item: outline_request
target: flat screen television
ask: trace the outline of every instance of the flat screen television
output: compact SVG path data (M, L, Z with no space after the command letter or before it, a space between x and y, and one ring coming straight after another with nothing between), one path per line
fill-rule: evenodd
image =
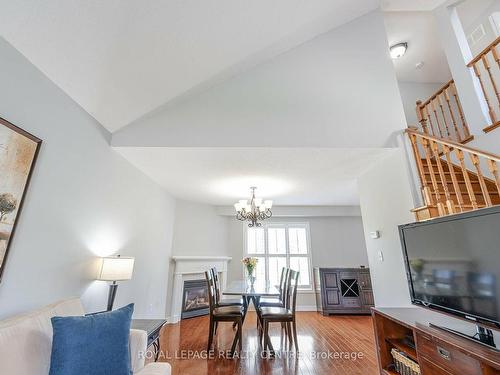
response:
M452 215L423 222L398 226L404 255L410 292L413 304L421 305L447 312L472 321L492 324L500 328L500 206L460 214Z

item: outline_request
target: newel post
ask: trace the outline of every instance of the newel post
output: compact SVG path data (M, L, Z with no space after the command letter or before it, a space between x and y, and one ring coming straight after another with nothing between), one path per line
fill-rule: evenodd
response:
M425 134L429 134L428 132L427 119L424 111L423 110L422 101L420 100L419 99L416 103L416 112L418 121L421 125L422 129Z

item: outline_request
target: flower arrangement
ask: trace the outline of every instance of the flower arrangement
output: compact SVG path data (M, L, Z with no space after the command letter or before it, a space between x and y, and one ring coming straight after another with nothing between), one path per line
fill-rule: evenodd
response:
M258 259L253 257L244 257L242 260L243 265L246 267L248 279L252 285L255 281L255 276L254 278L253 273L257 265L258 261Z

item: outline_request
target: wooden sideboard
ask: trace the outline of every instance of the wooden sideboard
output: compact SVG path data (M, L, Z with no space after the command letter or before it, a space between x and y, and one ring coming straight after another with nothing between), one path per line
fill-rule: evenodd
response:
M370 314L374 301L371 282L370 273L368 268L324 268L314 267L314 273L315 289L317 310L324 315L335 314Z
M392 367L393 361L391 354L393 348L405 353L411 359L419 365L422 375L500 375L500 352L488 348L480 344L429 326L429 322L441 326L447 326L463 332L472 332L474 325L450 316L418 307L412 308L372 308L372 313L376 339L379 368L381 374L398 374ZM415 345L410 345L412 340Z

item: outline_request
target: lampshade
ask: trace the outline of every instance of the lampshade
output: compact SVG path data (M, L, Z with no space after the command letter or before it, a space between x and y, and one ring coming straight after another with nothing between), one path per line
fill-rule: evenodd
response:
M105 257L101 259L101 263L100 270L98 275L97 280L108 281L117 281L130 280L132 277L133 270L135 258L131 257Z

